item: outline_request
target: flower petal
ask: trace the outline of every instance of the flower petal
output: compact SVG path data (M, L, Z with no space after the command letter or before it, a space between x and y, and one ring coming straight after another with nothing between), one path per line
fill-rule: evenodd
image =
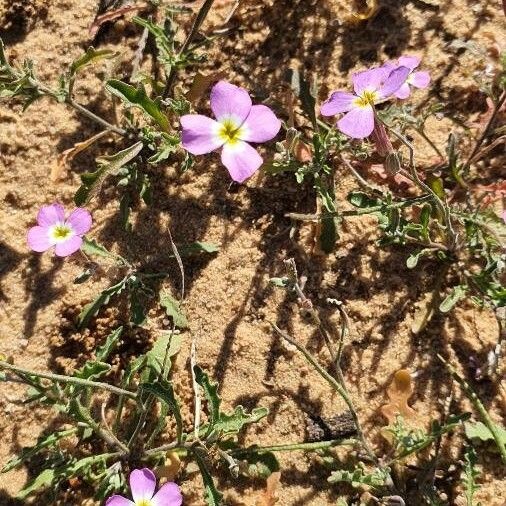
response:
M55 248L55 255L62 257L68 256L79 250L81 246L83 241L82 237L77 235L73 235L67 240L60 242L56 243Z
M248 92L244 89L234 85L225 81L219 81L212 89L210 97L211 108L216 118L220 121L232 117L242 124L249 114L252 107L252 102Z
M409 84L406 82L402 84L400 88L394 93L395 97L399 98L400 99L405 99L409 97L411 92Z
M398 65L406 67L412 70L418 67L420 62L420 57L414 56L400 56L398 60Z
M379 90L379 94L381 99L385 99L389 97L397 91L405 82L407 78L410 73L410 69L408 67L400 66L393 70L389 75Z
M387 66L386 66L372 68L367 70L352 74L352 81L355 93L360 96L364 90L369 90L373 91L380 88L381 84L388 76L390 68Z
M269 141L277 135L281 127L281 122L270 108L264 105L256 105L252 106L249 114L245 121L240 128L240 140L255 142L257 143Z
M130 486L134 502L137 502L143 499L150 500L153 496L156 486L156 479L154 474L149 468L145 468L141 469L137 469L131 472L129 479Z
M182 504L183 498L178 485L174 482L170 482L163 485L155 495L152 500L152 506L179 506Z
M182 145L187 151L195 155L199 155L211 152L223 145L224 141L220 139L217 133L220 127L219 123L208 117L201 115L183 115L180 119L183 130L182 133Z
M418 71L413 73L412 73L409 78L409 83L413 85L414 87L419 88L426 88L429 84L431 80L430 75L428 72L424 71Z
M43 226L50 226L55 224L64 222L65 217L65 213L64 208L61 204L55 203L55 204L44 206L42 206L38 213L37 217L37 221L38 225Z
M353 105L353 101L358 97L350 93L342 91L334 91L330 96L321 106L320 113L324 116L331 116L340 113L346 112L352 109Z
M114 495L107 499L106 506L135 506L135 503L124 497L119 495Z
M253 174L262 165L263 159L253 147L244 141L238 141L233 144L229 142L223 146L221 157L222 162L228 170L233 180L237 182L241 183Z
M48 228L39 226L34 226L28 230L27 237L27 242L30 249L37 252L42 252L48 249L53 245L49 237Z
M353 109L347 113L345 115L337 124L338 128L344 133L350 137L359 139L367 137L371 134L374 128L374 111L371 105L364 107L358 107Z
M66 222L71 226L73 230L76 235L83 235L89 231L91 227L92 223L92 219L91 215L89 211L83 208L76 208L70 215Z

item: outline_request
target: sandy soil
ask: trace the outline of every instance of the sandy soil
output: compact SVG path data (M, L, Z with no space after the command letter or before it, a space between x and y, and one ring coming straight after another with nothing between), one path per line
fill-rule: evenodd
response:
M291 241L290 222L283 213L315 211L311 187L297 187L290 177L271 178L258 174L240 188L229 188L229 177L214 157L210 157L180 178L172 166L154 169L154 206L138 208L132 237L119 230L114 188L108 188L92 206L94 222L93 236L122 255L137 259L169 250L169 227L178 243L207 240L222 245L219 254L212 258L186 261L186 308L192 331L185 333L175 378L178 394L191 407L191 385L188 372L188 349L192 334L197 337L199 362L219 380L225 405L268 406L271 415L245 436L246 443L272 444L305 440L308 413L329 416L342 412L345 406L299 356L281 346L270 329L271 320L306 344L324 363L329 358L313 327L299 314L296 300L269 285L268 278L283 274L283 259L295 256L300 272L307 277L306 292L317 306L327 326L337 332L338 314L324 302L329 295L344 301L354 326L342 359L349 387L369 436L375 444L383 444L377 430L386 423L377 409L385 402L385 391L395 371L404 367L418 374L412 405L424 422L439 418L451 382L435 356L439 352L452 357L467 377L472 378L468 357L484 358L497 339L498 329L493 315L466 303L445 317L436 317L425 331L415 337L410 330L418 307L440 274L435 265L425 261L415 272L404 267L408 250L378 250L373 218L356 218L345 223L337 252L324 259L312 255L305 228ZM405 53L419 54L435 80L433 95L450 102L450 107L466 116L478 114L484 102L478 95L478 110L468 111L476 60L466 53L456 54L447 47L454 39L487 44L505 29L498 1L451 0L446 2L384 0L376 18L356 28L343 24L347 0L244 0L229 24L233 30L211 50L207 69L227 69L229 79L248 86L257 97L272 95L274 105L283 99L282 74L289 66L319 74L321 100L334 88L345 85L350 71ZM104 271L96 281L82 285L71 284L85 263L78 255L63 261L52 256L29 253L24 236L40 206L56 200L70 205L82 171L92 169L95 155L114 150L112 137L74 159L70 173L57 185L48 176L59 153L99 131L98 127L60 104L43 99L23 113L2 103L0 114L0 353L14 357L17 364L39 370L65 371L80 364L111 329L124 320L120 309L106 310L89 330L77 333L72 318L95 293L115 277L115 271ZM40 79L55 83L60 72L91 43L87 30L96 13L96 3L83 0L0 1L0 31L12 59L34 58ZM47 425L58 422L53 412L21 405L24 389L6 384L0 387L0 464L23 446L30 445ZM338 492L326 483L327 471L310 454L283 453L279 506L336 504ZM78 100L112 120L113 112L98 79L108 74L127 77L131 70L132 51L123 51L118 62L85 72L77 87ZM505 504L506 488L498 460L489 452L479 459L484 471L477 499L488 506ZM162 312L153 308L146 329L126 331L118 360L145 349L164 325ZM226 505L253 505L264 484L231 480L224 472L219 486L226 491ZM100 47L135 49L140 31L122 20L100 38ZM0 505L25 504L12 499L35 469L25 468L0 476ZM504 423L505 397L493 382L472 383L495 419ZM187 504L203 505L202 491L191 474L181 480ZM430 134L442 149L452 123L448 118L430 123ZM445 439L441 467L447 467L458 454L458 438ZM230 4L222 1L208 22L218 27ZM337 180L340 197L355 186L344 174ZM448 486L448 504L463 505L463 499L455 495L456 487ZM459 390L455 390L454 410L469 408ZM70 491L62 493L61 504L79 504ZM420 160L429 160L432 154L420 143L417 150ZM428 98L424 92L415 96L421 102ZM173 285L178 286L177 272L174 268Z

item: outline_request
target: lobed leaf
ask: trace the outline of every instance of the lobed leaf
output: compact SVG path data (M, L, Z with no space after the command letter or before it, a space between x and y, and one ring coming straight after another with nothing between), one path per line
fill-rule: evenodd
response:
M183 329L187 329L189 326L187 319L182 310L180 302L178 301L167 292L160 292L160 305L165 308L166 314L172 318L174 325L178 328Z

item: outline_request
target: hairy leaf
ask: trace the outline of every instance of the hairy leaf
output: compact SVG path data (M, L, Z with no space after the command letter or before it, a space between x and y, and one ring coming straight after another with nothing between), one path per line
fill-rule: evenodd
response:
M348 483L355 488L360 488L364 486L373 488L374 489L383 487L388 476L388 470L376 468L371 472L366 472L363 466L357 467L352 471L344 470L340 470L334 471L328 479L329 483L335 483L344 482Z
M106 341L103 345L97 348L96 353L96 358L98 361L105 362L108 358L117 345L120 337L123 330L123 326L120 326L107 336Z
M466 506L480 506L481 503L474 504L474 496L480 487L476 482L480 475L479 471L476 468L477 460L477 456L474 448L468 447L464 455L464 470L463 468L464 475L462 480L464 487L466 502Z
M158 337L151 350L146 353L147 360L147 364L155 370L157 374L161 373L165 358L167 358L168 363L166 365L166 372L170 370L171 358L179 352L181 347L182 339L180 334L165 333Z
M448 312L461 300L466 296L467 291L467 287L462 285L456 285L447 296L441 303L439 307L439 310L444 313Z
M192 452L198 465L203 479L205 490L205 495L208 506L220 506L222 502L223 495L217 490L212 477L208 469L202 450L198 448L194 448Z
M218 395L218 383L214 382L211 382L207 374L197 365L194 366L195 381L203 388L205 396L208 402L209 418L209 423L205 432L206 436L212 431L220 416L220 410L221 400Z
M269 409L263 407L255 408L249 414L244 410L243 406L240 405L235 407L234 411L230 414L222 413L220 411L218 420L212 425L212 431L220 435L226 436L228 435L237 434L247 424L257 422L269 414Z
M83 242L81 246L81 251L87 255L93 256L94 255L109 258L114 258L115 260L116 256L108 251L105 247L96 242L96 240L83 237Z
M489 441L494 441L494 437L492 433L486 425L482 422L478 421L473 423L469 422L464 424L466 436L470 439L476 439L480 440L484 442ZM498 424L495 424L498 433L501 440L506 444L506 429Z
M37 476L28 482L28 484L24 486L17 496L20 499L25 499L29 495L34 492L40 490L38 489L46 488L53 484L56 477L57 479L57 474L55 469L45 469Z

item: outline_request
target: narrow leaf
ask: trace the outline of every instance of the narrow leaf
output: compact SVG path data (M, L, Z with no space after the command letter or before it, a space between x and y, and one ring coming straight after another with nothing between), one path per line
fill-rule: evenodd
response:
M106 88L109 92L118 97L128 105L140 108L148 115L166 132L170 130L168 118L161 110L159 101L155 101L148 97L143 86L141 85L137 88L118 80L112 80L107 81Z
M440 304L439 309L441 312L446 313L450 311L461 299L465 298L467 290L467 287L462 285L457 285L452 289L450 293Z
M205 490L205 495L208 506L220 506L222 502L223 495L217 490L212 477L205 462L202 450L197 448L193 448L192 452L198 465L203 479Z
M110 50L104 49L100 50L96 50L92 47L89 47L83 55L78 58L71 64L70 71L71 77L78 72L86 66L97 62L104 59L109 59L114 57L119 54Z

